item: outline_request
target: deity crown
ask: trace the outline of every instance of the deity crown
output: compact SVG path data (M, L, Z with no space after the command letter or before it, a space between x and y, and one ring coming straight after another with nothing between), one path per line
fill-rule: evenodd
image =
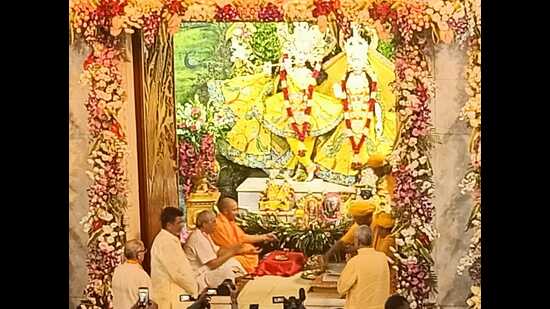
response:
M306 22L296 22L294 25L294 31L291 33L288 32L288 28L283 30L281 34L284 42L283 48L285 53L294 58L296 55L304 55L310 60L321 60L331 49L330 43L325 36L319 29L318 25L310 25Z

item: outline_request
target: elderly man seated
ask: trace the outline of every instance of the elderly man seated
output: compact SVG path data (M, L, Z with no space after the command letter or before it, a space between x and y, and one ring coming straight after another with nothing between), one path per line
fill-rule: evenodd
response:
M142 241L133 239L135 240L129 240L125 245L124 253L126 261L115 268L112 280L112 284L113 304L114 308L130 308L138 302L138 291L140 287L147 287L152 295L152 284L151 279L148 274L144 271L141 265L143 262L146 250Z
M247 274L242 265L233 256L240 254L256 253L255 249L252 249L239 245L232 246L228 248L219 248L213 241L211 237L216 225L216 217L211 211L205 210L198 214L196 221L196 229L192 232L187 241L184 249L189 260L192 266L199 276L199 288L209 287L215 288L226 279L234 280L235 277Z

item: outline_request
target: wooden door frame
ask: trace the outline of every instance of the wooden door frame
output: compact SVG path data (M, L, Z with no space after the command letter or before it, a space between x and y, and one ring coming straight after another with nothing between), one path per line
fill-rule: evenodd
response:
M132 50L133 70L136 119L137 152L138 170L139 202L140 230L140 237L148 251L143 262L143 268L150 274L150 249L154 239L160 228L160 217L157 225L151 223L152 216L151 207L152 202L149 194L148 171L147 144L146 111L144 81L144 71L145 59L143 50L144 48L142 31L136 31L132 36ZM175 150L175 159L177 164L178 159L177 152L177 137L171 142ZM166 207L168 203L163 202L161 207ZM175 109L174 111L174 133L175 131ZM178 180L176 175L176 186L178 186ZM179 205L179 194L176 200ZM174 89L172 89L172 95L174 98ZM172 73L172 80L174 83L174 77Z

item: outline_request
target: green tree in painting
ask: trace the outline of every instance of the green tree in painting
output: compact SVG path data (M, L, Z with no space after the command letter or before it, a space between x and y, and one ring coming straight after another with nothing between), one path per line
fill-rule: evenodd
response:
M278 62L281 56L281 43L277 35L277 23L255 23L256 30L252 36L250 45L253 49L254 54L257 58L256 65L261 66L265 62L270 62L274 63Z
M227 24L223 23L184 23L180 31L174 35L175 90L176 98L176 104L182 104L192 99L199 88L203 86L209 79L224 79L228 77L230 73L231 65L229 62L229 49L225 42L224 38Z

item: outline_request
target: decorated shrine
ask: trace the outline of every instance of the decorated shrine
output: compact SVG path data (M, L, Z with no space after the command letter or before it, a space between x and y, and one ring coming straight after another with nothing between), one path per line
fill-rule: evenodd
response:
M71 48L85 50L77 70L87 95L70 103L82 105L87 125L87 199L78 203L87 210L80 221L85 236L87 280L79 304L85 308L113 308L112 281L114 269L124 261L124 243L131 239L141 239L148 251L160 229L161 210L169 206L183 210L186 226L182 234L196 229L197 216L203 209L219 213L219 201L228 196L238 203L237 223L248 235L274 234L277 240L260 244L258 269L239 281L239 307L251 304L246 296L267 291L270 283L262 277L294 278L289 287L306 287L311 308L339 300L335 286L344 264L357 253L348 247L323 266L322 256L355 224L349 207L359 200L375 205L372 213L373 247L387 255L391 277L391 291L403 296L413 309L443 307L434 245L442 246L440 235L456 235L434 221L447 202L435 197L451 180L435 181L434 152L442 135L436 131L454 121L433 119L437 109L448 110L437 98L460 81L462 95L457 101L460 106L451 118L460 120L468 139L463 148L452 150L468 158L454 187L469 199L458 239L471 238L467 247L459 252L451 277L461 280L464 307L481 308L481 138L481 23L480 2L471 0L340 1L324 0L293 1L71 0L70 5ZM438 78L436 55L443 46L452 46L464 59L461 76ZM150 274L150 256L148 252L142 266ZM437 163L442 172L455 166Z

